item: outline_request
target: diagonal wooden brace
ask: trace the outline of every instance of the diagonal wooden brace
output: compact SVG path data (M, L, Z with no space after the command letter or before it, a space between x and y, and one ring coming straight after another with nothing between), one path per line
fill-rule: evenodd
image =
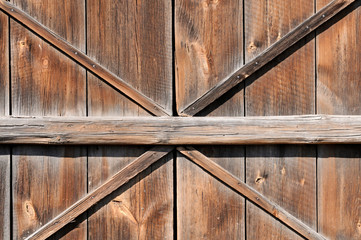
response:
M31 17L24 12L13 5L3 0L0 0L0 9L21 23L47 41L59 49L84 67L99 77L105 82L118 90L134 101L148 111L156 116L167 116L172 115L166 111L166 110L151 99L141 93L122 79L111 72L101 65L97 63L85 54L74 47L58 35L54 33Z
M194 101L189 105L180 111L179 115L184 116L193 116L208 106L213 102L222 96L235 86L242 82L261 68L273 60L299 41L309 34L352 3L356 0L334 0L315 14L306 20L278 41L265 50L259 55L248 63L220 82L209 90L203 95Z
M28 240L33 239L45 239L49 237L69 223L77 217L86 211L95 204L100 201L120 187L126 183L160 159L165 156L173 150L173 147L169 147L159 146L160 147L155 147L145 153L126 166L103 184L93 191L82 198L60 214L49 222L36 231L27 238Z
M282 208L268 199L264 196L252 188L223 168L195 149L191 147L178 147L177 150L198 165L239 193L241 194L254 203L285 224L290 228L298 233L307 239L324 240L327 239L321 235L311 228L306 225Z

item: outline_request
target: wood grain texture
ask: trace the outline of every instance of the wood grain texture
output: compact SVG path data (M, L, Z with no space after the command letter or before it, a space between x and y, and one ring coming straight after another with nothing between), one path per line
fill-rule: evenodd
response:
M11 63L13 67L11 71L12 95L12 111L13 115L52 116L84 116L86 112L86 77L84 69L13 19L10 23L11 39ZM14 198L13 205L14 220L13 227L14 231L13 238L18 239L27 237L87 193L86 182L86 149L79 147L53 147L19 146L13 148L13 194ZM13 4L18 7L8 11L16 15L22 10L59 35L58 39L64 39L77 47L78 51L85 51L85 22L84 1L40 1L33 0L21 1L13 0ZM87 223L78 219L62 231L54 235L51 239L87 239ZM8 5L2 1L1 6Z
M316 205L316 148L313 146L292 146L278 145L276 146L251 146L247 147L246 173L246 180L247 184L286 210L301 221L316 230L317 223L316 214L317 214ZM269 217L265 217L251 205L247 204L247 227L247 235L249 239L288 239L287 236L291 234L289 229L284 225L276 223L277 221ZM262 225L267 227L261 228Z
M67 224L73 221L74 219L87 210L92 206L107 196L139 174L161 158L165 156L174 149L171 147L155 147L138 157L137 159L127 165L100 186L82 198L32 234L26 239L46 239Z
M150 1L129 1L111 0L102 2L94 0L87 1L88 31L87 45L88 55L95 60L123 79L129 84L150 98L162 107L171 115L172 109L172 12L171 1L160 0ZM96 80L91 78L89 85L90 92L95 98L94 89L96 86ZM119 101L121 106L127 104L122 102L128 100L118 99L114 106ZM110 102L106 102L111 106L112 106Z
M246 55L247 65L260 61L259 56L267 56L274 48L285 52L276 59L276 51L269 56L275 59L270 64L246 80L245 101L246 116L266 116L302 114L310 114L315 113L315 63L314 40L309 37L301 40L301 35L306 36L307 32L311 25L315 26L320 24L326 16L332 15L339 7L343 7L342 1L333 1L333 5L337 2L324 17L319 12L314 15L314 0L300 1L280 1L276 0L268 1L245 1ZM246 148L247 153L246 160L246 182L269 199L282 207L288 212L314 230L317 224L316 195L316 152L314 147L310 146L251 146ZM284 225L277 223L275 219L266 217L247 202L247 239L281 239L291 235L291 231ZM292 38L298 41L294 46L290 47L295 41L288 42Z
M177 162L177 225L178 239L245 239L245 227L244 198L207 173L182 155L178 153ZM244 147L240 146L224 146L204 147L197 147L206 152L210 158L218 164L230 171L236 176L242 180L244 176Z
M9 33L8 29L9 27L8 16L7 16L2 12L0 12L0 68L0 116L5 115L9 115L9 59Z
M86 156L86 152L84 148L74 147L63 147L55 146L51 147L29 146L19 146L13 148L13 212L14 216L13 231L13 239L24 239L51 220L86 194ZM86 224L75 221L70 228L55 235L52 239L86 239L87 233Z
M89 215L89 239L142 239L146 238L155 239L173 239L173 186L172 182L173 174L173 164L172 155L170 154L157 162L117 190L90 210ZM106 147L94 147L90 149L89 156L89 190L91 191L111 177L115 173L129 162L137 155L145 151L145 147L130 147L108 146Z
M235 118L156 118L152 117L136 118L132 117L122 118L62 117L28 118L0 117L0 144L77 144L110 144L139 145L178 145L187 144L204 145L219 144L223 145L248 144L325 144L336 143L345 144L350 143L354 144L361 143L361 116L331 116L307 115L305 116L257 117Z
M361 179L361 145L346 145L344 146L320 146L318 149L319 156L318 167L319 211L319 231L330 239L361 239L361 189L360 185Z
M256 204L263 209L298 233L302 236L307 239L326 239L321 235L319 234L311 228L295 217L290 214L285 210L277 204L273 202L268 199L263 195L247 185L241 179L225 169L195 149L191 147L178 147L177 150L202 168L239 193L245 196L249 200ZM247 232L247 238L248 236L248 230Z
M163 0L149 1L125 1L115 0L103 1L87 0L87 6L88 36L87 40L89 56L106 67L118 76L122 77L131 85L155 101L169 114L172 112L172 20L172 11L171 2ZM109 203L96 206L89 218L89 239L138 239L147 236L151 239L161 239L172 238L173 234L173 162L169 155L139 175L126 185L107 198ZM89 74L88 79L89 103L89 116L149 116L150 114L128 99L123 95L98 79L95 75ZM145 147L122 147L99 146L97 147L89 147L89 173L90 189L103 182L130 159L122 154L139 155L145 151ZM122 143L127 145L133 140L129 140ZM167 115L163 113L158 115Z
M10 210L11 206L10 197L10 192L11 188L10 183L10 148L2 146L0 148L0 239L10 239L10 229L11 223Z
M317 40L317 89L318 99L317 104L318 112L329 114L361 114L359 91L361 91L360 76L361 72L360 53L360 49L357 45L361 38L360 34L361 28L360 20L361 14L361 4L358 0L334 22L331 23L318 31ZM318 146L319 158L318 160L319 216L318 224L320 232L330 239L361 239L361 191L360 187L361 177L361 154L359 145L351 146ZM317 8L324 6L328 2L325 0L317 0Z
M4 10L8 14L19 21L33 31L65 53L70 57L92 72L96 74L104 80L108 84L122 92L142 106L144 108L155 115L170 115L162 107L127 83L122 79L111 72L90 58L80 49L75 47L68 42L64 40L64 37L53 32L21 10L2 0L0 3L0 8ZM74 8L78 10L85 10L82 8ZM80 24L79 26L85 26Z
M271 216L255 205L251 202L247 202L247 225L253 225L252 232L247 232L248 239L254 239L277 240L300 240L305 239L289 229L280 222L274 220ZM262 219L262 221L259 220Z
M199 1L191 0L177 0L175 3L175 38L176 60L176 87L177 109L179 113L188 105L207 91L228 75L243 65L243 17L242 0L224 0L226 1L210 0ZM226 113L227 116L237 116L243 113L243 91L240 91L229 101L223 104L220 108L234 108Z
M252 77L246 80L246 116L263 115L278 115L309 114L314 113L315 85L315 63L314 42L311 38L306 38L297 43L293 48L289 49L283 57L274 61L268 69L257 73ZM283 37L308 18L313 15L314 9L314 0L300 1L286 1L280 0L266 1L249 1L245 0L245 11L246 15L245 20L246 61L250 62L260 53Z
M11 19L11 50L12 54L11 65L17 67L11 68L12 84L12 113L16 116L23 115L27 116L36 115L53 115L58 116L85 115L85 105L86 101L85 86L85 70L63 55L15 21Z
M361 12L360 3L358 0L348 12L341 15L333 22L320 29L317 33L317 95L318 113L331 114L347 114L352 115L361 113L361 104L360 106L361 96L359 93L361 88L360 76L361 70L361 49L357 47L361 39L361 22L360 24ZM323 0L317 0L317 7L318 9L325 5L329 1Z
M355 0L334 0L311 17L307 19L278 41L265 50L255 58L236 71L220 81L204 94L195 100L181 111L181 115L190 116L194 115L203 109L253 74L258 70L273 60L293 45L298 42L318 27L324 23L343 9L349 5Z

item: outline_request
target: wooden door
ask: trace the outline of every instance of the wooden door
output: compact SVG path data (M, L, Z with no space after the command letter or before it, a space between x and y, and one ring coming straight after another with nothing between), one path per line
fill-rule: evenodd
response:
M361 146L359 117L327 115L361 115L359 104L361 86L360 13L361 2L357 0L201 0L157 0L151 1L129 0L76 0L72 1L0 0L0 239L296 239L361 239Z

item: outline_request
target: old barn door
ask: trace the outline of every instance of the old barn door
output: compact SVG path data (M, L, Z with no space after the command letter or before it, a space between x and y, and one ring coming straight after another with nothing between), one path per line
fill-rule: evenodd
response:
M361 2L357 0L224 0L56 0L0 0L0 239L162 239L361 239L361 146L359 118L318 116L318 114L361 115L361 51L357 44L361 39ZM321 145L340 142L354 145ZM284 115L313 115L288 117Z

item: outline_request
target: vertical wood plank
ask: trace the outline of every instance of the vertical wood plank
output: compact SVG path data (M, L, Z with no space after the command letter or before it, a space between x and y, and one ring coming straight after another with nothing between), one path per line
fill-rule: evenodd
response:
M315 148L308 146L252 146L246 148L246 183L250 185L311 227L316 229L316 155ZM245 98L246 116L265 115L278 115L311 114L315 112L315 66L314 40L307 38L299 43L294 47L246 81ZM314 13L314 0L300 1L289 1L271 0L257 1L245 0L245 32L246 62L252 59L263 50L282 37L307 18ZM279 239L296 238L291 230L279 223L271 217L267 216L252 204L247 201L247 239Z
M243 0L231 1L196 1L176 0L175 5L175 39L176 61L176 88L177 108L178 112L231 73L243 65ZM181 155L178 155L176 163L177 173L177 231L179 239L199 239L203 238L220 239L245 239L244 210L244 198L225 186L213 177ZM204 154L242 179L244 179L244 147L234 147L206 146L197 148ZM243 116L244 112L243 101L243 85L238 87L208 108L201 112L199 116Z
M361 3L357 2L351 6L345 16L340 15L333 21L320 29L317 33L317 103L318 113L323 114L361 114L361 95L359 94L361 87L360 75L361 71L361 49L357 46L361 39L361 25L360 21L361 15ZM321 8L329 2L328 0L317 0L317 9Z
M177 231L179 239L245 239L245 231L244 198L229 188L196 165L182 155L178 153L177 162ZM216 146L214 147L197 147L201 152L242 180L244 179L244 148L241 146Z
M246 81L246 115L250 116L259 115L279 115L310 114L314 113L315 93L314 89L315 83L314 79L315 73L314 60L315 56L314 49L314 41L308 38L302 41L271 64ZM267 0L257 1L245 0L245 29L246 63L252 59L263 50L282 37L314 13L314 5L312 0L300 1Z
M319 206L319 232L330 239L361 239L361 189L360 185L361 179L361 145L336 145L334 146L319 146L318 174Z
M88 55L139 90L165 108L168 112L172 113L172 10L171 1L160 0L150 1L123 1L117 0L101 1L89 0L87 9L88 35L87 41L88 45ZM91 98L98 97L95 91L97 80L90 76L89 86ZM124 102L129 100L118 98L114 104L114 108L118 105L130 108L135 108ZM106 104L112 106L110 102Z
M118 0L102 1L88 0L87 4L88 40L88 54L100 63L164 107L168 112L172 112L172 18L171 1L160 0L152 1L122 1ZM173 156L167 156L153 165L117 191L89 212L89 239L145 239L173 239ZM149 116L150 114L93 75L88 73L88 85L89 97L88 102L89 116ZM118 146L103 146L99 147L89 147L89 191L105 181L130 161L143 153L148 148L142 147Z
M14 231L13 238L20 239L29 235L86 194L86 168L87 164L85 147L51 147L19 146L13 148L13 206L14 220L13 227ZM45 116L84 116L86 112L86 87L85 70L74 62L15 21L11 19L11 64L15 67L11 69L13 115ZM85 52L85 4L84 0L68 1L42 1L30 0L24 1L12 0L15 5L64 38L80 50ZM55 234L51 239L87 239L87 224L79 219L62 230Z
M9 36L8 38L9 30L8 32L9 25L8 20L8 16L2 12L0 12L0 68L0 115L9 115L9 40L8 42Z
M243 65L243 15L242 0L226 0L222 1L214 0L210 1L206 0L202 1L190 0L177 0L175 3L175 39L176 61L176 90L177 108L178 112L195 100L216 84ZM243 113L243 92L240 92L227 102L221 108L232 109L225 115L230 116L236 116Z
M10 212L10 180L10 152L8 147L1 146L0 149L0 239L10 239L10 229L11 221Z
M107 239L111 238L120 239L171 239L173 235L173 226L172 217L173 211L172 184L168 182L172 180L172 156L170 155L159 161L139 176L135 178L112 194L90 211L89 224L89 239ZM119 147L110 146L106 147L94 147L89 150L89 189L90 191L98 186L109 178L127 164L144 152L147 148L133 146Z
M276 146L251 146L247 147L246 169L246 183L285 209L291 214L296 217L309 226L316 229L316 163L315 159L316 153L314 146L289 146L280 145ZM272 239L276 236L285 240L291 231L285 226L279 223L270 216L263 218L264 213L261 214L255 206L247 202L247 239ZM265 232L258 226L263 225L269 230ZM270 229L273 227L277 229Z
M346 11L317 32L317 103L318 113L327 114L361 114L360 97L361 85L360 81L361 69L361 51L357 44L361 39L361 26L360 22L361 14L361 2L356 2ZM361 178L361 148L358 144L351 146L318 146L318 184L319 194L318 207L319 218L318 223L320 233L331 239L361 239L361 190L360 186ZM317 0L317 9L321 8L330 1L324 0Z
M0 239L10 239L10 228L11 224L10 207L10 188L11 190L10 181L10 152L9 147L5 146L1 146L0 149ZM1 12L0 13L0 116L9 115L9 34L9 27L8 16Z
M74 147L64 147L54 146L46 148L39 146L18 146L13 148L13 192L14 197L13 201L14 215L14 239L22 239L29 235L53 218L86 194L86 181L84 177L86 174L86 152L84 148ZM64 231L60 231L50 239L86 239L86 224L78 222L74 222Z

